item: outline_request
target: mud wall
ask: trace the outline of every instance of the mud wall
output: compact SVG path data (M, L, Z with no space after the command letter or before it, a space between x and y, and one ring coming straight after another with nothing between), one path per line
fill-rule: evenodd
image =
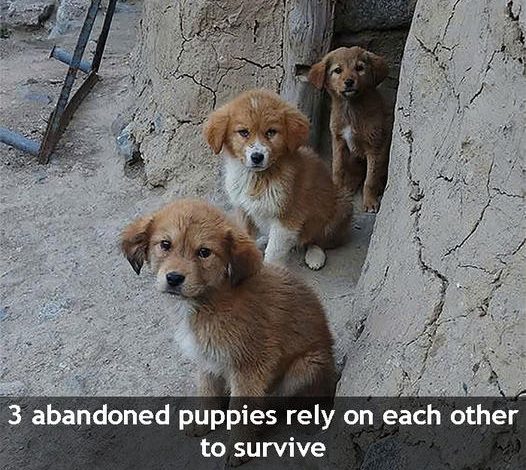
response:
M197 195L210 194L218 191L219 160L211 156L201 137L201 125L209 112L241 91L255 87L265 87L280 92L289 100L308 106L307 112L315 118L319 114L312 112L319 99L309 85L295 79L296 65L311 63L329 48L332 35L332 18L335 3L331 0L316 1L305 10L305 3L300 0L259 0L252 2L237 0L205 0L172 2L167 0L145 1L138 47L135 56L134 86L136 97L133 121L129 130L140 147L140 152L144 161L147 182L154 186L164 186L168 184L178 192Z
M388 184L377 219L364 268L358 284L351 314L346 366L339 387L339 394L500 395L513 396L525 390L526 365L523 355L526 333L524 305L525 261L524 191L523 180L524 169L526 90L524 37L526 16L523 3L514 1L441 0L418 3L403 59L396 109Z

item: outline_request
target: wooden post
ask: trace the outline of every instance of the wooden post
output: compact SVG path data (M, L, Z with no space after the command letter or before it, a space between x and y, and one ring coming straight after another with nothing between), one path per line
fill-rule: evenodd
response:
M335 0L287 0L286 5L286 20L284 26L283 63L284 75L280 92L285 99L296 104L312 120L311 141L316 147L319 143L319 134L321 127L320 117L322 93L306 82L306 74L310 66L328 52L332 43Z

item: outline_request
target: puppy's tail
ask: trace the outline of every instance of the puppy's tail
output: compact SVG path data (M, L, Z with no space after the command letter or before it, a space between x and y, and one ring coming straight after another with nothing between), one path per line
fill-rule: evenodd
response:
M345 187L336 187L336 209L333 217L326 231L326 239L328 242L325 247L328 248L335 248L344 244L347 242L350 236L352 226L353 210L353 194Z

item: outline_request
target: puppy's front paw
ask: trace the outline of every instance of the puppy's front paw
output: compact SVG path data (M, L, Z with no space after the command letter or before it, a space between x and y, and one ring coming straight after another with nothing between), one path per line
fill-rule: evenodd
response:
M376 197L371 195L364 194L363 199L363 208L365 212L370 212L374 213L378 212L380 202L379 198Z
M305 255L305 262L310 269L315 270L319 270L325 265L326 261L326 257L325 253L323 249L316 245L308 245Z
M200 425L193 423L192 423L185 428L185 434L190 437L201 437L207 434L211 431L210 427L206 425Z

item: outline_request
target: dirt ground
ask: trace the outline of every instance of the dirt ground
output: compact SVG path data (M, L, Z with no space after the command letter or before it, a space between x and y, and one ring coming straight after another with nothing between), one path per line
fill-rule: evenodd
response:
M117 116L127 109L130 83L129 55L134 43L141 7L128 2L117 10L101 69L102 81L98 83L75 115L48 165L39 165L34 157L0 144L0 394L67 395L180 395L194 392L194 366L181 356L172 334L171 299L157 293L148 274L137 277L118 250L119 231L136 215L154 209L178 195L177 187L148 188L139 176L132 177L125 171L123 158L117 153L111 127ZM45 122L57 99L66 70L63 64L48 58L52 43L43 32L19 33L0 41L0 125L40 139L45 128ZM318 291L324 302L338 343L337 350L344 350L341 343L353 330L344 330L346 316L366 253L374 217L360 213L356 218L353 240L346 247L329 252L328 265L320 272L312 273L298 261L293 268ZM73 33L55 40L60 46L72 50L76 38ZM92 53L96 43L90 42L88 49ZM338 354L340 365L344 359Z

